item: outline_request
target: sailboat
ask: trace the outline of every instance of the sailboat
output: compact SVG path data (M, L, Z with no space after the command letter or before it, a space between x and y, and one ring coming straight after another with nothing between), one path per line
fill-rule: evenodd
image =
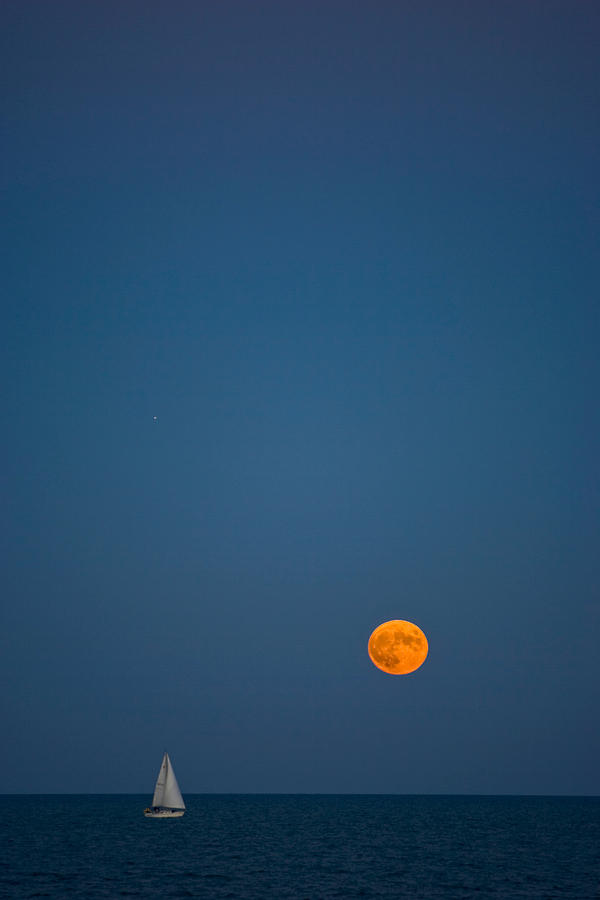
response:
M157 817L161 818L172 817L180 817L184 815L185 806L168 753L165 751L156 782L152 805L144 810L144 816L149 817Z

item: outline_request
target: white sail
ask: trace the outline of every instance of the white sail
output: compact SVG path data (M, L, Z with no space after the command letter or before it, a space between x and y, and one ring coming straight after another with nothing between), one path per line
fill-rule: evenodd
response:
M183 800L171 762L167 753L165 752L159 772L155 787L152 806L155 807L166 807L174 809L185 809L185 804Z

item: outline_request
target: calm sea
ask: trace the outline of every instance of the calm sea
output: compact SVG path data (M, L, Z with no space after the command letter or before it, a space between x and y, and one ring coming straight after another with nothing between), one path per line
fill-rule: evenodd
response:
M0 853L0 896L12 898L52 897L111 898L117 897L274 898L425 898L566 898L582 900L600 899L600 798L313 795L186 795L188 809L183 819L153 820L142 817L148 796L117 795L11 796L2 798Z

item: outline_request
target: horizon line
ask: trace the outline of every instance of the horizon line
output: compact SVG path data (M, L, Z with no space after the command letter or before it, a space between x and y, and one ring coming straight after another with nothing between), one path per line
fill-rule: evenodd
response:
M514 793L510 792L498 793L466 792L459 793L453 792L414 792L348 791L329 792L323 791L204 791L200 792L186 791L185 797L220 796L239 796L256 797L260 796L301 797L317 796L326 797L338 797L342 796L353 797L478 797L497 798L501 797L524 798L581 798L600 799L600 794L574 793ZM98 791L16 791L0 793L1 797L103 796L142 797L147 796L148 792Z

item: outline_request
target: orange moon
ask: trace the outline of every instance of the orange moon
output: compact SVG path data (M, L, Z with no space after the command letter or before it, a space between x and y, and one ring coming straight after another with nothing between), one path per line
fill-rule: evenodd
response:
M376 667L389 674L408 674L419 668L426 659L428 652L428 641L422 630L413 623L402 620L391 620L380 625L372 632L368 644L368 652L371 660Z

